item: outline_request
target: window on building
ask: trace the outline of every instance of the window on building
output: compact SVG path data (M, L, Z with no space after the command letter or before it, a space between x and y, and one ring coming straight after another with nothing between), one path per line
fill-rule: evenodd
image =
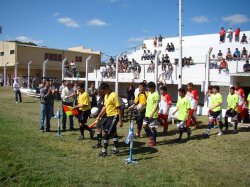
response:
M76 56L75 58L75 62L82 62L82 56Z
M15 50L10 50L10 55L15 54Z
M47 60L47 59L51 61L62 61L62 55L60 54L49 53L45 53L44 55L44 59Z
M0 56L4 56L4 52L2 52L1 51Z

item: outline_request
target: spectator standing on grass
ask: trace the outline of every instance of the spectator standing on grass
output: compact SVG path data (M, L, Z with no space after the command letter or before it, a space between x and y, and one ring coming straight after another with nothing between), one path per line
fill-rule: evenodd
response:
M227 34L227 38L229 38L229 42L231 43L233 38L233 31L231 27L227 30L228 36Z
M50 122L52 110L52 103L54 99L54 95L55 91L50 88L50 81L46 79L44 87L40 89L40 130L48 132L50 132ZM46 121L46 130L45 130L44 125L45 119Z
M250 67L249 60L246 60L244 66L243 64L243 68L244 72L250 72Z
M158 47L162 47L162 43L163 37L162 38L161 33L158 38Z
M54 85L52 80L50 80L50 88L53 92L53 94L54 92L51 106L52 108L51 113L52 117L55 117L54 112L54 102L57 90L56 89Z
M239 60L241 56L240 53L240 52L237 47L233 55L233 57L235 60Z
M127 100L129 107L131 105L135 98L135 88L130 82L127 89Z
M241 39L241 43L244 44L248 44L247 37L244 33Z
M68 106L73 107L75 98L75 94L76 95L73 89L72 83L68 82L64 85L66 86L62 89L61 99L62 97L62 105L64 105ZM63 115L62 119L63 131L67 130L66 129L66 126L67 116L65 112L63 107L62 106ZM73 116L71 115L70 117L69 115L70 130L74 130Z
M235 31L235 42L239 42L240 30L241 32L240 28L237 28Z
M97 107L97 89L95 88L95 84L92 82L90 85L89 89L88 90L89 95L90 97L91 105L92 109L93 107Z
M220 37L220 44L225 42L226 31L225 31L224 27L222 27L219 33Z
M22 97L20 89L21 87L19 83L18 82L18 78L14 78L13 88L15 93L16 104L17 102L18 104L18 97L19 99L20 104L22 101Z

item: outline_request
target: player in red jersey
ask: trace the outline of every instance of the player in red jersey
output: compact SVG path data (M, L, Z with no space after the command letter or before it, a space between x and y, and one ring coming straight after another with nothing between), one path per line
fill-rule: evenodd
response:
M171 97L167 91L167 87L165 86L161 86L160 88L161 100L159 104L158 123L159 121L160 125L164 127L163 134L165 134L166 136L168 129L168 115L170 107L172 103Z
M193 123L195 128L198 128L198 124L196 119L195 114L197 110L199 97L198 95L198 91L193 89L193 83L188 83L187 86L187 90L186 97L189 99L191 108L189 111L189 115L187 121L187 128L189 128L191 124L191 120Z
M240 122L246 118L246 117L243 112L243 106L245 99L245 93L243 89L244 88L241 88L239 83L237 81L234 85L235 89L235 93L238 94L239 98L238 111L239 115L238 116L238 121Z

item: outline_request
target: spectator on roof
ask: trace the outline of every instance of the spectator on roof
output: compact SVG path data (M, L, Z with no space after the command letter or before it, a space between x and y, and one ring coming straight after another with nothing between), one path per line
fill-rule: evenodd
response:
M175 51L175 47L173 43L171 41L170 46L170 51L173 52Z
M165 50L166 51L170 52L170 44L168 42Z
M223 54L222 53L220 49L217 55L217 59L220 60L223 58Z
M246 33L244 33L241 39L241 43L244 44L248 44L247 37L245 34Z
M246 60L248 57L248 52L244 46L243 49L241 53L241 59L242 59Z
M233 55L233 57L235 60L239 60L241 56L240 53L240 52L237 47Z
M189 63L190 65L194 65L194 62L192 57L190 55L189 59Z
M146 45L147 44L143 43L142 48L143 50L147 49Z
M227 34L227 38L229 38L229 42L231 43L233 38L233 31L231 27L227 30L228 36Z
M220 37L220 43L224 43L225 41L226 32L224 28L225 27L222 27L219 33Z
M163 63L167 65L167 64L171 63L170 62L168 54L165 54L163 61Z
M157 47L157 37L155 37L153 41L153 46L156 47Z
M228 71L228 63L224 60L226 59L222 59L222 62L221 60L218 70L219 68L219 75L221 72L221 70L226 70L227 73Z
M233 56L232 58L232 54L230 48L228 48L226 56L226 60L232 60Z
M147 60L152 60L153 55L150 50L148 50L147 55Z
M243 64L243 68L244 72L250 72L250 67L249 60L246 60L244 66Z
M235 42L239 42L240 30L241 32L240 28L237 28L235 31Z
M162 38L161 33L158 38L158 47L162 47L162 42L163 36Z

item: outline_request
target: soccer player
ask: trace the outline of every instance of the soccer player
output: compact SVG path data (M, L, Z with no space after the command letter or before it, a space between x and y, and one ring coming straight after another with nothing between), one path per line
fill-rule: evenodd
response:
M222 122L221 116L222 110L222 96L219 92L219 90L220 90L218 86L213 86L211 98L211 104L209 108L209 117L208 128L205 134L209 136L211 128L213 128L216 119L218 121L219 125L219 131L218 136L219 136L223 135L222 130L223 127Z
M228 130L228 117L232 117L234 121L235 127L233 133L234 134L238 133L237 129L238 121L238 109L239 97L235 92L235 87L231 87L230 90L230 92L227 98L227 101L228 105L227 110L225 116L225 132L229 131Z
M146 84L144 82L140 82L142 83L139 83L139 93L135 99L133 105L132 104L129 108L129 111L133 109L136 106L138 113L136 120L137 126L137 130L135 135L136 137L140 137L140 133L142 128L143 123L143 119L145 118L146 107L146 103L148 95L147 91L146 90Z
M79 92L78 101L78 105L75 106L74 109L78 109L79 110L79 114L78 118L80 129L80 134L81 134L78 140L83 140L85 139L84 134L84 130L85 130L89 131L91 140L94 136L94 134L95 132L86 125L86 124L91 112L91 105L89 95L85 90L85 84L83 83L79 83L77 86L77 88Z
M156 90L156 86L154 82L149 82L147 86L149 91L149 96L148 94L146 109L145 118L143 122L143 127L150 138L149 144L147 145L151 146L155 146L156 145L156 141L157 133L156 128L158 127L157 124L158 113L160 97L158 92Z
M237 81L234 85L235 89L235 93L239 95L239 99L238 112L239 113L238 117L238 121L240 122L244 120L245 116L244 116L242 111L243 107L243 105L245 98L245 93L243 89L241 88L239 83Z
M186 122L188 118L189 113L190 115L190 101L185 97L186 93L186 90L184 88L180 88L178 91L179 96L176 107L177 106L176 110L172 113L172 115L173 117L178 110L178 115L177 117L178 121L177 125L179 132L179 136L178 141L180 142L182 139L183 132L186 132L188 136L188 139L190 139L191 132L189 127L187 129Z
M99 120L97 120L93 123L96 123L97 129L97 144L91 147L94 148L101 148L102 146L102 132L103 126L102 126L105 122L106 118L104 116ZM99 99L97 103L97 106L99 110L98 111L98 115L99 115L104 105L104 100L105 94L103 90L98 90Z
M103 128L104 134L103 139L104 137L104 147L100 153L99 156L104 157L108 155L107 150L109 143L110 138L113 137L114 147L112 150L112 154L117 154L119 153L118 144L117 123L121 127L123 126L122 119L122 113L120 107L120 103L118 95L110 89L109 85L104 82L100 84L99 90L104 92L105 96L104 101L104 105L100 113L97 118L98 122L106 113L106 120L104 124L103 122Z
M199 97L198 95L198 91L193 89L193 83L188 83L187 86L187 91L186 96L189 100L190 101L190 105L191 109L189 111L189 116L187 120L187 125L186 123L187 128L190 128L191 122L191 120L194 124L194 128L196 129L198 128L198 124L196 119L195 114L197 110Z
M167 134L168 128L168 115L170 107L172 103L171 97L168 93L167 88L165 85L160 87L161 100L159 106L158 122L159 122L162 127L163 125L164 131L163 129L163 134Z

